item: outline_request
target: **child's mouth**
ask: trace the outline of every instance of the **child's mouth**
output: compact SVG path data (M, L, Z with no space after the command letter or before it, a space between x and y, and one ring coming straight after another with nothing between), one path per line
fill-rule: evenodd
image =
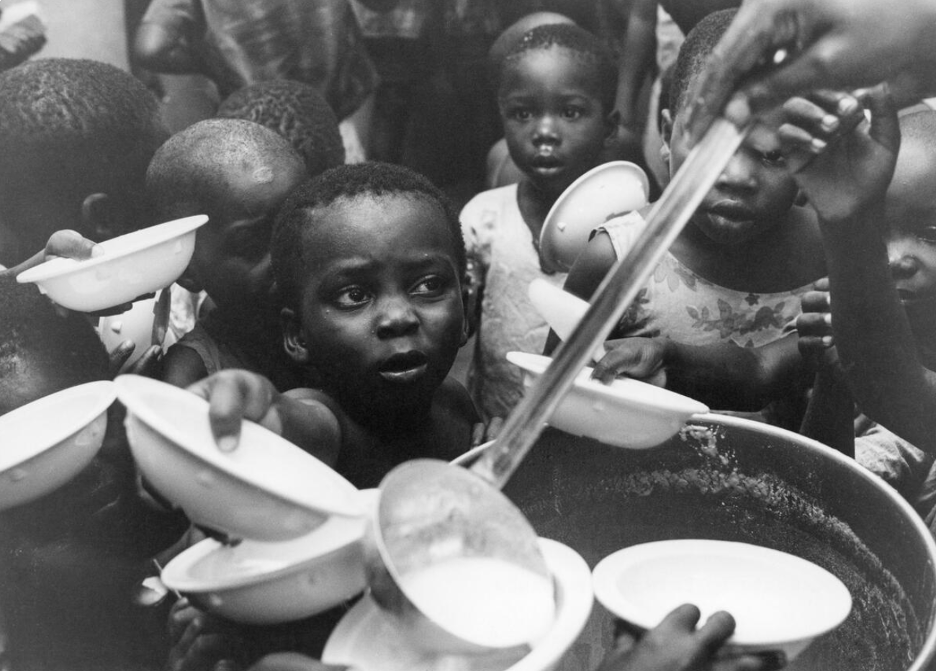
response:
M728 201L722 201L708 208L708 213L728 222L745 222L754 220L754 214L750 209L743 205Z
M384 380L395 383L407 383L417 380L423 376L428 368L428 359L424 353L417 351L408 352L394 355L385 360L379 367L379 374Z

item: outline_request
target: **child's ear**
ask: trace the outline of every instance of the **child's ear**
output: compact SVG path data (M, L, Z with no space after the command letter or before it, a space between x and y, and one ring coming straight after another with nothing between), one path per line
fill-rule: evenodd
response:
M615 109L605 117L605 141L607 142L617 137L620 121L620 112Z
M128 215L115 199L105 193L97 192L84 197L81 207L81 234L95 241L100 242L115 237L126 230L127 224L126 219Z
M295 362L301 364L306 364L309 360L309 350L301 329L301 324L295 312L290 308L283 308L280 315L283 338L284 348L289 357Z

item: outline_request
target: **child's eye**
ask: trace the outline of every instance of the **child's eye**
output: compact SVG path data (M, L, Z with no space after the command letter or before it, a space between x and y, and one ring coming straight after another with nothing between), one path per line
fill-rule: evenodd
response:
M443 282L441 278L437 276L430 276L423 279L414 286L412 293L420 295L437 295L443 288Z
M357 307L365 303L369 300L370 296L363 287L353 286L342 289L335 298L336 305L343 308L348 308Z
M936 244L936 225L923 227L917 234L917 237L921 240L928 243Z
M518 108L509 109L507 116L509 119L522 122L528 121L532 118L532 114L530 110L525 108Z
M584 114L584 110L579 107L568 107L563 110L563 117L570 120L575 120L581 118Z
M764 152L761 153L761 159L766 165L773 166L779 166L784 165L785 159L783 155L778 149L774 151Z

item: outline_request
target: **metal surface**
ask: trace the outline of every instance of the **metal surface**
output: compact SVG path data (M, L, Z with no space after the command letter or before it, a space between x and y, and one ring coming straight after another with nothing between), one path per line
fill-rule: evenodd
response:
M592 566L615 550L643 542L682 538L708 538L757 544L800 556L834 573L847 585L855 601L852 613L841 627L817 640L791 664L790 669L926 669L932 665L936 643L936 545L922 520L899 494L854 461L817 442L765 424L709 414L692 420L683 432L650 451L628 451L547 429L505 489L541 536L570 545ZM611 616L597 606L583 634L557 669L594 669L612 642Z

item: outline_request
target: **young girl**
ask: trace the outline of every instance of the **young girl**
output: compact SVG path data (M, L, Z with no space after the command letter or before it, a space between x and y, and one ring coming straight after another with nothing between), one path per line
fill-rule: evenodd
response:
M527 33L501 63L498 99L510 156L524 175L520 183L480 193L464 207L461 216L472 272L481 301L471 318L480 320L469 382L472 395L486 419L506 415L522 394L521 373L504 359L510 350L541 352L549 329L527 300L527 287L533 279L542 277L559 286L565 275L544 271L537 245L545 217L555 201L576 178L600 163L602 150L613 137L617 121L613 106L616 78L615 63L596 37L573 25L551 24L538 27Z
M720 409L759 411L768 401L784 396L797 381L798 355L794 336L784 338L798 315L801 297L825 271L814 212L794 205L797 187L784 162L777 133L778 115L765 120L753 129L611 335L615 339L627 338L598 365L598 376L606 377L622 370L648 379L662 369L669 377L667 384ZM663 114L671 174L677 171L690 151L685 130L687 107L686 92L734 15L733 9L709 15L689 34L679 53L669 97L671 109ZM626 254L645 223L637 212L602 226L571 269L565 289L588 300L610 268ZM792 410L783 408L783 417L771 415L770 420L799 426Z

